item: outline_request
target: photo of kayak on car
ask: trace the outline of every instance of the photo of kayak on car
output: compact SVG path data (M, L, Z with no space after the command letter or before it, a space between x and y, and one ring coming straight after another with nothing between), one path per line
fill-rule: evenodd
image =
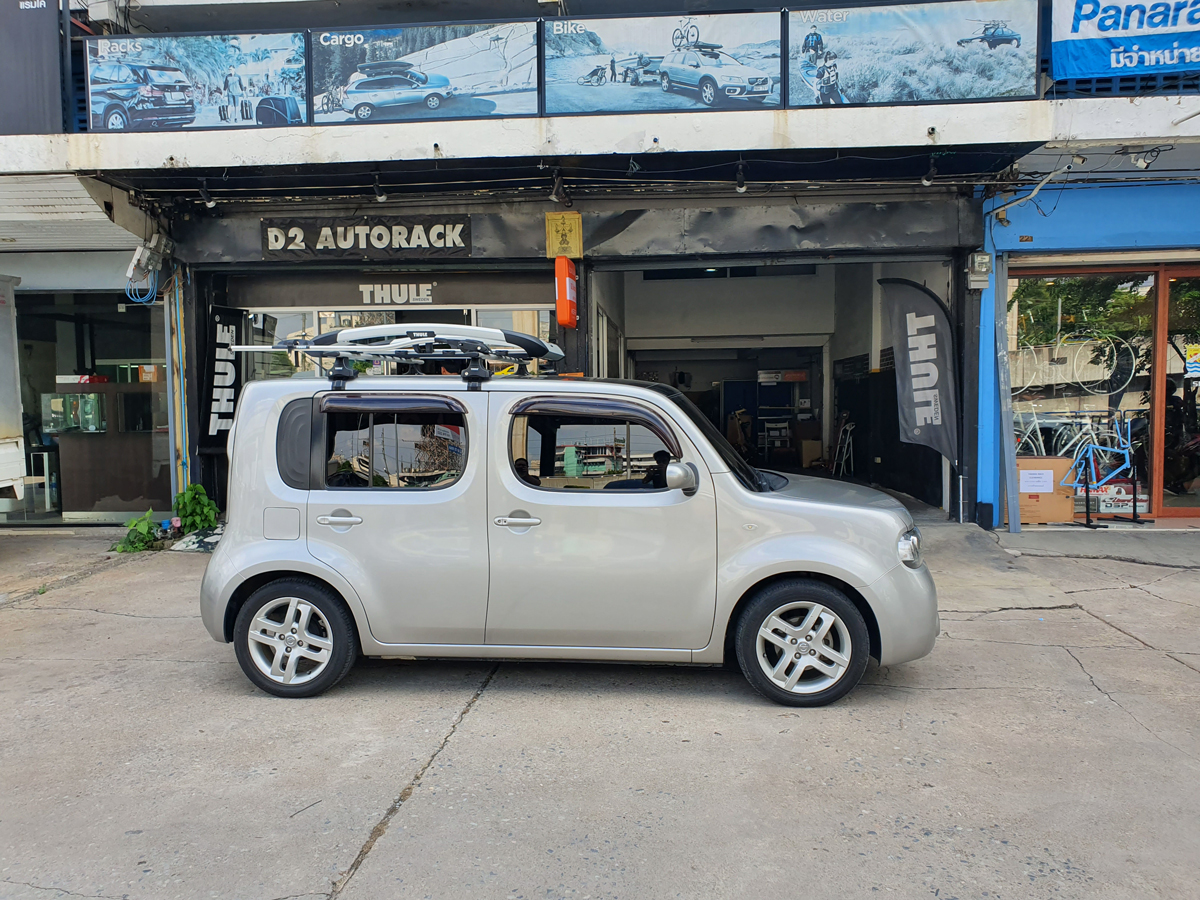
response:
M781 104L781 18L769 12L738 15L661 16L630 18L560 19L547 21L544 34L546 111L548 115L600 112L678 111L712 109L750 109Z

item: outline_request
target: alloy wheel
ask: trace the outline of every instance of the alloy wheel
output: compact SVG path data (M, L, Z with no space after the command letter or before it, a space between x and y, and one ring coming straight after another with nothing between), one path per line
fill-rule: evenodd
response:
M108 131L125 130L127 122L124 114L118 111L114 111L107 116L106 125Z
M756 636L756 656L763 673L778 687L795 694L814 694L828 689L841 680L850 664L852 647L849 630L840 617L827 607L812 601L800 600L781 605L765 618Z
M712 83L706 81L701 86L701 99L705 104L710 106L714 104L716 97L716 90Z
M250 656L258 670L269 679L279 684L298 685L311 681L322 673L330 663L333 647L331 626L320 610L306 600L295 597L281 597L266 601L254 616L246 637Z

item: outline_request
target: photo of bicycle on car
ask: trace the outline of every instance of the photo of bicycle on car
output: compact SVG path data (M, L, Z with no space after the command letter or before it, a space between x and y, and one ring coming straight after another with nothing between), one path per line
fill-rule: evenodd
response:
M772 13L757 13L733 16L716 15L556 20L547 24L545 35L545 78L547 114L714 109L747 109L781 105L780 17Z

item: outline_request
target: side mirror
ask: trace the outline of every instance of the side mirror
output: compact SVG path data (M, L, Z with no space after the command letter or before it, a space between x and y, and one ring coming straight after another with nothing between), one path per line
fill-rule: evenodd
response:
M672 490L677 489L682 490L685 495L690 496L698 490L698 474L694 465L681 463L670 463L666 468L666 484L668 489Z

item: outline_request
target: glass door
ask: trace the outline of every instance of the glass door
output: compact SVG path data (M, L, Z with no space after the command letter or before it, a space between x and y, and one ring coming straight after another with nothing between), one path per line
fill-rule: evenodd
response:
M1164 354L1162 500L1162 515L1200 515L1200 418L1197 407L1197 395L1200 388L1200 273L1190 274L1181 271L1168 279Z

